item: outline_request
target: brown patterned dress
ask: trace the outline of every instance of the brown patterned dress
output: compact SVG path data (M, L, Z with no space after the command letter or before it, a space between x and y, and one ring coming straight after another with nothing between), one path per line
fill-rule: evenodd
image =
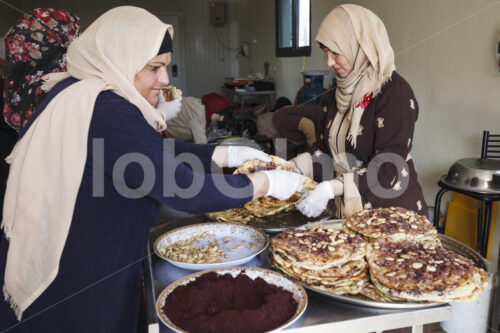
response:
M355 176L355 183L359 190L364 208L372 208L396 206L412 210L422 215L427 215L428 211L410 153L413 141L414 126L418 116L418 103L410 86L398 73L393 72L391 80L382 87L381 92L371 99L369 97L363 101L366 105L359 125L356 148L349 141L345 141L345 150L349 157L349 164ZM340 128L331 128L337 112L335 94L330 94L331 97L325 108L314 106L298 106L297 109L314 109L318 112L326 112L322 133L319 140L308 151L312 155L314 179L318 181L326 180L332 176L325 177L325 173L319 161L324 153L332 157L332 150L329 143L330 135L337 135Z

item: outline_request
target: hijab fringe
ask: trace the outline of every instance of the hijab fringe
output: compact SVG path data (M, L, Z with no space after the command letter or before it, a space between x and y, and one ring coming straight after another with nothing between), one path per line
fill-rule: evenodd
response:
M12 296L4 285L2 289L3 289L4 298L7 303L8 303L10 307L15 313L17 320L19 321L21 320L22 312L20 306L14 301Z
M44 92L47 92L51 90L58 83L65 79L70 77L70 75L66 72L62 72L58 73L53 73L46 75L42 77L43 82L41 87Z

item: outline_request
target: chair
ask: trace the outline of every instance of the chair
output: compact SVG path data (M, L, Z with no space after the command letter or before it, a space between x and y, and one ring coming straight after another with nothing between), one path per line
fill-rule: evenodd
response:
M481 152L481 159L490 158L495 158L500 159L500 135L494 135L489 133L489 131L483 131L482 147Z
M438 230L438 232L443 233L446 225L446 220L439 226L440 208L440 204L443 194L448 191L452 191L466 195L480 201L478 205L477 226L477 251L485 258L487 254L489 233L492 207L492 202L500 200L500 193L487 193L489 194L466 191L446 184L439 180L438 184L441 188L436 195L433 224ZM481 151L481 159L491 159L493 158L500 159L500 135L494 135L489 133L489 131L483 131L483 137Z

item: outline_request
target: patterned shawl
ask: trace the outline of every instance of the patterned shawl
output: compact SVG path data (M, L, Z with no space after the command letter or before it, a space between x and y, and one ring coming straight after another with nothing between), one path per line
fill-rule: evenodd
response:
M24 15L9 31L6 38L7 50L6 55L5 88L4 92L5 102L3 112L6 123L19 132L35 111L45 93L40 88L42 76L49 73L66 71L66 51L68 46L79 34L79 18L63 10L49 8L45 9L37 8L30 14Z

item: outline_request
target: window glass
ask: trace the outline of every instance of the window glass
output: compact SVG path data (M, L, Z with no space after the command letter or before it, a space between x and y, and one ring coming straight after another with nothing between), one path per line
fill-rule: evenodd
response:
M310 0L299 0L299 6L298 35L298 47L310 46Z
M275 9L276 21L276 57L286 57L311 56L311 39L310 35L311 31L310 26L311 0L275 0L276 10Z
M279 47L284 48L288 48L293 46L292 14L293 2L292 0L279 0L281 3L280 20L280 24L281 28L280 30Z

